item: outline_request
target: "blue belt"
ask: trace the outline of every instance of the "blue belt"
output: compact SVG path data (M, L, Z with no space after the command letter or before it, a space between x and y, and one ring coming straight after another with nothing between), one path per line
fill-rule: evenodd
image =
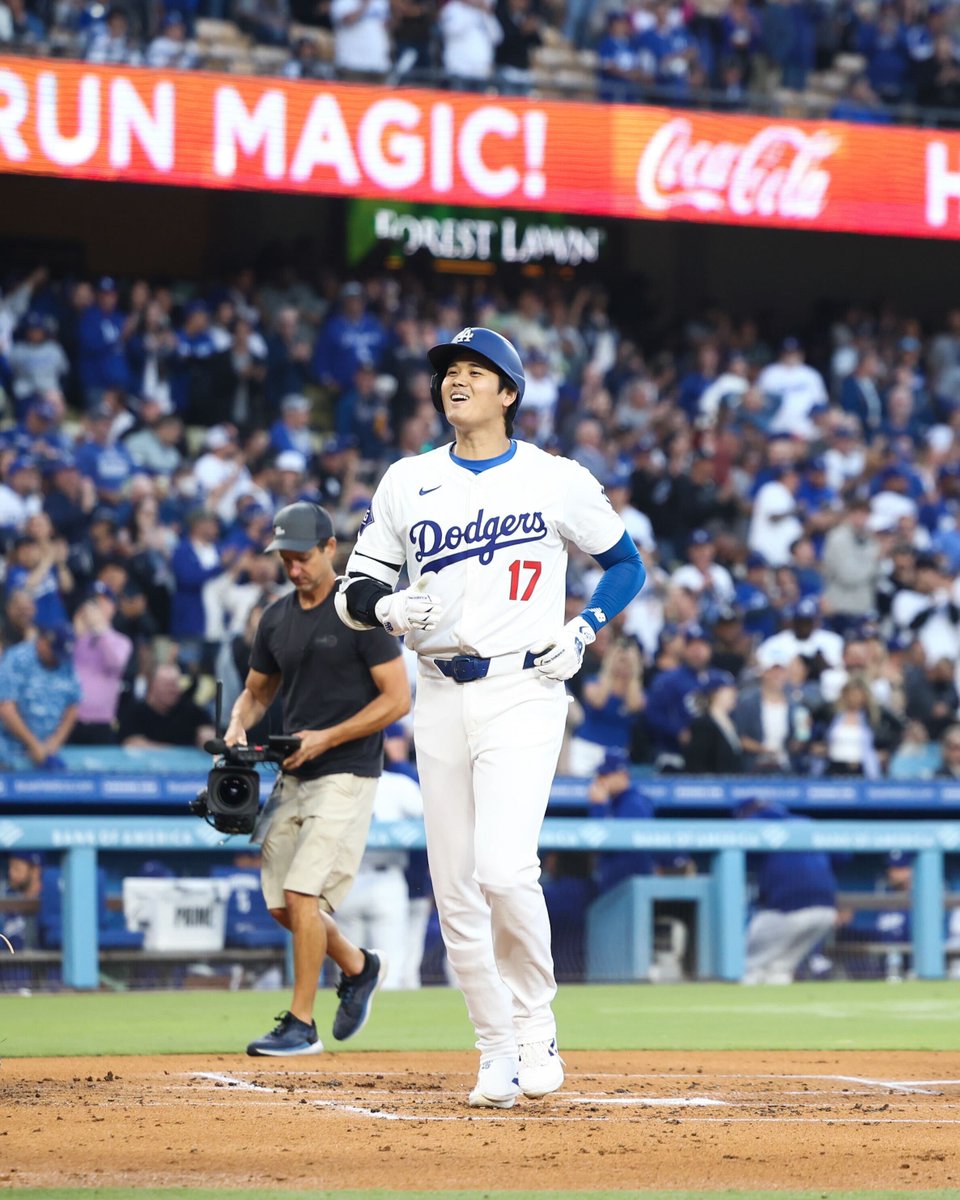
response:
M484 678L489 674L491 665L496 659L467 655L459 655L449 659L433 659L434 664L444 676L462 684ZM521 670L531 669L535 664L535 653L528 651L523 659Z

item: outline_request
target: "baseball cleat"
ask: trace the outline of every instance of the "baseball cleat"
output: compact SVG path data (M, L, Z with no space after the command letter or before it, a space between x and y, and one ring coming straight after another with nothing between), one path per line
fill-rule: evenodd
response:
M278 1023L274 1030L249 1044L246 1053L251 1056L288 1056L314 1054L323 1052L324 1047L317 1033L315 1022L305 1023L288 1011L277 1016Z
M557 1047L556 1039L519 1043L519 1088L529 1098L539 1098L560 1088L564 1081L563 1065Z
M468 1104L472 1107L507 1108L513 1107L520 1092L518 1077L518 1063L516 1057L501 1057L488 1060L481 1063L475 1088L470 1092Z
M374 996L386 978L388 963L381 951L364 949L365 967L358 975L352 976L343 975L337 989L339 1004L333 1023L333 1037L338 1040L345 1040L359 1033L366 1023L370 1013Z

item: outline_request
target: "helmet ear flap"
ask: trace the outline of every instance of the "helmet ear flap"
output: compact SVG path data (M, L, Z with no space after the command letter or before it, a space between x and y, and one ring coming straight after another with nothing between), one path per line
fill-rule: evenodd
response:
M438 412L443 413L443 407L441 393L441 379L439 373L434 373L431 378L430 385L430 392L432 401L435 408Z

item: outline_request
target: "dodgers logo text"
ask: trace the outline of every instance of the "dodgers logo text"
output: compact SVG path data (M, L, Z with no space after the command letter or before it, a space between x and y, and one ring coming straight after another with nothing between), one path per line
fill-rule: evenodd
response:
M423 570L438 571L458 561L475 556L482 565L490 565L497 550L543 539L548 530L541 512L487 516L482 508L475 517L464 526L454 525L444 528L437 521L421 520L411 526L409 536L411 544L416 547L415 560L423 565Z

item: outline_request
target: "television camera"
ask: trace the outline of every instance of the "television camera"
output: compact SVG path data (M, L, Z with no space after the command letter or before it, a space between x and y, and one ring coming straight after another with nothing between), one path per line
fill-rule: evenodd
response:
M191 812L205 820L219 831L228 834L253 833L260 807L260 778L256 766L265 762L280 764L300 747L300 738L282 735L271 735L265 745L229 746L220 736L205 742L204 750L215 757L214 765L208 775L206 784L189 804ZM218 680L216 706L216 727L219 736L222 697L222 688Z

